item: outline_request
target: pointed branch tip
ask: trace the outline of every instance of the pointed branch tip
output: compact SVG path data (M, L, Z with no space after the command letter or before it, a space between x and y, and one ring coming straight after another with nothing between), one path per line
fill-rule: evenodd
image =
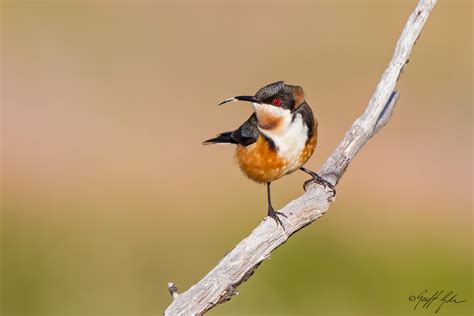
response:
M168 289L170 294L173 298L173 299L177 298L179 294L177 293L178 289L176 285L174 283L170 282L168 284Z

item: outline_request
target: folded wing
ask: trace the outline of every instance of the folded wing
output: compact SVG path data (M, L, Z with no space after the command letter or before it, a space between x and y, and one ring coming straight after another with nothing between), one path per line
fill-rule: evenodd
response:
M203 142L204 145L213 144L224 144L228 143L233 144L240 144L244 146L247 146L253 143L255 143L259 135L258 124L257 118L254 112L239 128L234 131L230 131L219 134L215 138L209 139Z

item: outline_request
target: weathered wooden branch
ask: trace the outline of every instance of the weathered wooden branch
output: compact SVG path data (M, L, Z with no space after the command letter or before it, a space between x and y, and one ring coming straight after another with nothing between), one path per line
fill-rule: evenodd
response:
M320 217L326 212L332 199L332 194L330 190L321 186L313 185L303 195L288 204L279 211L286 214L288 218L281 218L285 229L276 225L274 220L268 217L230 252L201 280L185 292L178 294L176 287L173 283L169 283L169 290L173 297L173 303L165 310L165 315L201 315L217 305L228 300L234 295L238 293L236 289L239 285L248 280L262 261L269 258L272 251L284 243L291 235ZM351 161L368 140L388 122L399 96L398 92L394 90L399 77L408 60L411 51L431 11L436 4L436 0L420 0L417 6L410 16L398 41L393 57L383 75L364 113L356 120L334 152L327 160L320 170L320 174L333 184L337 184Z

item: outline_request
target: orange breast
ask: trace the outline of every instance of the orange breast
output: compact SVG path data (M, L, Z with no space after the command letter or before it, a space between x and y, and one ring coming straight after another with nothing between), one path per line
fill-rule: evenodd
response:
M261 134L255 143L247 146L238 145L235 154L236 159L243 173L253 180L259 183L264 183L271 182L281 177L298 169L306 163L315 150L317 137L315 135L310 139L298 158L296 168L288 169L289 162L281 158L278 154L269 144Z
M314 133L312 137L307 143L304 149L299 158L299 166L298 168L302 166L307 162L314 152L315 149L317 144L317 131L315 130L312 132Z
M236 159L242 171L251 179L259 183L264 183L273 181L284 175L284 173L287 162L279 157L274 149L270 147L269 143L268 143L261 134L255 143L247 146L238 145L235 154Z

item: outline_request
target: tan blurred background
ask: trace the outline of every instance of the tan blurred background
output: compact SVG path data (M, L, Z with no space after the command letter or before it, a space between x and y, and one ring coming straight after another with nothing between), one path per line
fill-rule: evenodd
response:
M390 58L399 35L416 1L227 2L173 3L118 1L1 1L2 82L2 247L2 315L160 315L171 301L166 283L173 280L182 292L203 277L221 257L260 223L266 212L265 188L245 179L233 162L233 147L200 145L203 139L236 127L251 114L251 106L240 103L217 109L215 104L232 95L253 93L267 83L279 80L302 85L320 123L319 149L307 166L317 171L355 119L364 109ZM398 85L401 96L391 122L367 145L350 166L338 188L338 198L325 217L298 233L259 268L255 276L240 288L241 294L208 314L217 315L433 315L435 308L414 310L407 297L425 290L452 290L468 302L443 306L439 315L472 315L472 1L440 1L429 20ZM281 207L301 194L305 175L298 172L273 184L274 206Z

